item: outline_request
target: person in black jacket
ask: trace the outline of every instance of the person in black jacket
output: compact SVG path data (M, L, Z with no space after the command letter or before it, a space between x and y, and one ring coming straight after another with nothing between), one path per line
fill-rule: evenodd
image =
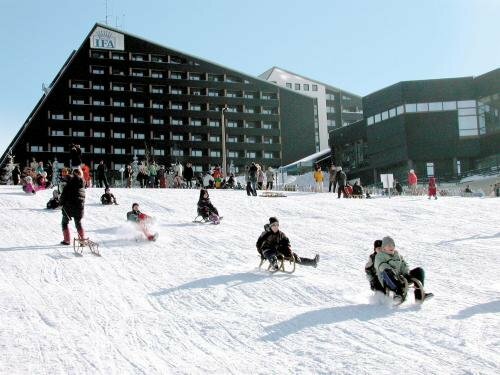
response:
M338 187L338 198L342 197L341 196L342 193L345 199L346 197L344 189L346 185L346 183L347 177L345 173L342 169L342 167L337 167L336 179Z
M105 192L101 197L101 203L104 205L109 205L113 204L117 205L118 204L114 195L111 193L109 188L105 188Z
M183 178L185 179L187 186L187 188L192 188L192 180L194 176L192 165L190 162L188 162L185 167L183 171Z
M84 230L81 224L81 221L84 215L85 191L85 185L82 177L82 173L80 169L74 169L72 177L69 178L60 197L60 204L62 207L62 222L63 236L64 238L61 244L66 245L70 245L70 231L68 225L70 220L74 219L79 238L83 239L85 236Z
M309 266L316 268L319 261L319 253L312 259L299 257L296 253L292 252L290 242L287 236L283 232L279 230L279 220L275 217L269 217L269 224L264 225L264 230L259 237L256 244L257 250L261 256L269 261L273 270L278 270L279 266L277 256L280 254L286 257L294 257L296 262L302 265Z
M218 211L212 203L211 203L207 189L202 188L204 189L200 189L200 193L199 200L197 204L197 211L198 215L202 217L205 221L210 221L214 224L220 224L220 219Z
M97 168L97 187L103 187L108 188L108 183L106 175L107 169L106 165L105 165L103 160L101 160Z
M353 190L352 195L355 198L363 198L363 189L361 185L356 181L353 186L352 189Z
M378 278L378 276L374 265L375 257L378 252L381 248L382 242L381 240L374 240L374 250L372 254L370 254L369 258L365 266L365 270L366 276L370 284L371 291L379 291L385 294L385 288L381 284Z

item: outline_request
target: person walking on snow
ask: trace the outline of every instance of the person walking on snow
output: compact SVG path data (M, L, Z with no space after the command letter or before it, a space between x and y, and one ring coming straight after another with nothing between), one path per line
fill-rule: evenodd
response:
M314 174L315 186L315 192L323 192L323 184L324 176L320 166L318 166L315 170Z
M71 236L68 224L73 219L80 239L85 239L85 234L81 222L84 215L85 193L85 188L80 167L73 170L73 175L69 177L67 182L60 197L60 204L62 207L62 220L63 240L61 244L66 245L70 245L70 240Z
M127 220L132 222L136 224L138 229L142 231L142 232L146 237L149 241L155 241L158 237L158 233L153 234L148 230L147 223L151 221L153 218L145 214L140 211L138 203L133 203L132 210L127 213Z
M414 169L410 169L410 170L408 174L408 184L410 188L411 195L416 195L417 193L417 187L418 179Z
M264 230L259 237L256 244L257 250L261 256L263 258L267 259L271 265L272 268L275 272L279 268L277 256L281 254L285 257L291 258L293 256L295 259L296 263L306 266L311 266L316 268L319 261L319 253L312 259L299 257L295 252L292 252L290 242L287 236L279 228L279 220L275 217L269 217L269 224L264 224Z
M428 199L431 199L431 197L434 197L434 199L437 199L437 188L436 181L435 177L431 176L429 179L428 190Z

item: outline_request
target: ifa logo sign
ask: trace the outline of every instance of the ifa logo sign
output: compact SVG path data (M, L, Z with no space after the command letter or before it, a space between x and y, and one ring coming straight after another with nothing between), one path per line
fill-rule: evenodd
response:
M120 50L124 50L124 35L101 27L97 27L91 35L90 40L91 48L103 49Z

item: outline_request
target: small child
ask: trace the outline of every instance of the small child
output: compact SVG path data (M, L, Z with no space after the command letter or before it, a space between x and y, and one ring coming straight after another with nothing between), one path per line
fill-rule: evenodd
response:
M151 234L147 227L147 223L153 218L145 214L140 211L138 203L133 203L132 210L127 213L127 220L137 224L138 229L140 229L144 234L149 241L155 241L158 237L158 233Z
M53 197L48 201L46 206L48 210L49 209L57 209L60 205L59 197L60 195L58 189L54 189L56 190L53 190Z
M109 188L105 188L105 192L101 197L101 203L104 205L109 205L113 204L117 205L118 204L114 195L111 193Z
M23 181L24 181L24 183L22 187L23 191L28 194L35 194L36 192L36 190L34 186L33 181L31 176L26 176Z
M209 195L207 189L201 188L200 193L199 200L197 204L197 209L198 215L202 217L205 221L210 221L214 224L220 224L220 219L218 211L213 205L210 200Z

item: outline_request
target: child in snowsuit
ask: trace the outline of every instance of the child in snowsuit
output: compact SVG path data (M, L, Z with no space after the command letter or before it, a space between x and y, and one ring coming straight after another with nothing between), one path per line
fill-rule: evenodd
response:
M109 205L113 204L117 205L117 202L115 196L111 193L109 188L105 188L105 192L101 197L101 203L104 205Z
M293 256L296 262L302 265L309 266L316 268L319 261L319 253L312 259L299 257L296 253L292 252L289 240L285 234L279 230L279 220L275 217L269 217L269 224L264 224L264 230L259 237L256 244L257 250L262 257L268 260L274 270L278 270L279 266L277 256L282 255L289 258Z
M385 288L381 284L378 278L376 270L374 264L375 258L377 254L381 248L382 242L381 240L374 240L374 250L372 254L370 254L369 258L365 266L365 270L366 276L370 284L371 291L379 291L385 294Z
M81 224L81 219L83 218L84 214L85 193L84 182L82 178L82 173L80 168L78 168L73 170L73 176L69 178L60 197L60 204L62 207L62 218L63 240L61 244L66 245L70 245L70 232L68 224L70 220L74 219L79 238L81 239L85 238L84 230Z
M434 199L437 199L437 190L436 181L435 177L431 177L429 178L428 191L428 199L432 199L431 198L433 195Z
M156 241L157 237L158 237L158 233L153 233L155 234L150 233L147 227L147 222L153 218L145 214L140 211L138 203L133 203L132 210L127 213L127 220L137 224L137 226L144 234L149 241Z
M375 266L380 284L396 293L394 299L402 302L406 299L405 280L410 282L412 278L418 279L424 286L425 273L423 269L419 267L410 270L405 260L395 249L395 245L394 241L391 237L387 236L382 239L381 249L375 257ZM422 296L421 289L415 288L415 300L422 301L433 296L433 293L426 293Z
M202 216L203 220L207 221L210 220L214 224L220 224L220 219L218 211L213 205L210 201L208 191L205 189L201 189L200 192L199 200L197 204L197 212L199 216Z
M32 177L28 176L24 178L24 183L22 187L23 191L28 194L35 194L36 192L36 190L33 183Z
M59 199L60 195L58 189L54 189L56 190L53 190L53 197L48 201L46 206L48 210L49 209L55 209L59 207L60 205L60 201Z

